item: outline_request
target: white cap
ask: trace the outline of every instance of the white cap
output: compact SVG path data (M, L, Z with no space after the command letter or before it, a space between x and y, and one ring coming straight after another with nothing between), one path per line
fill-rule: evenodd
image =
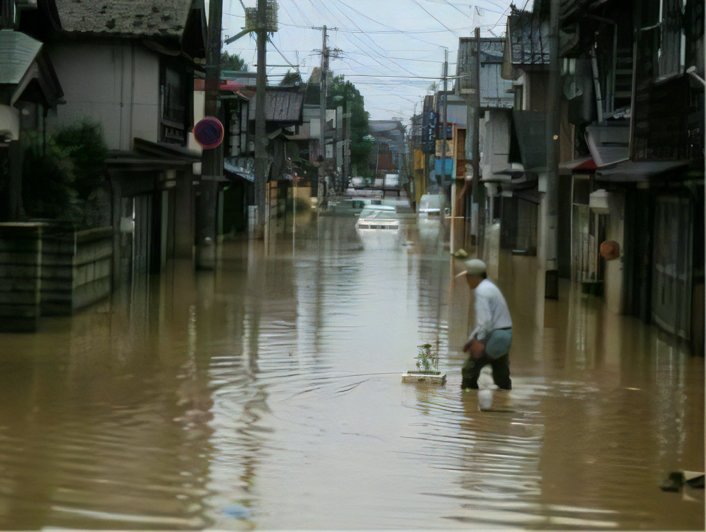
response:
M465 270L454 276L457 279L463 277L467 275L480 275L486 272L486 264L482 260L476 259L473 259L465 261Z
M472 259L465 262L466 270L466 275L480 275L486 272L486 264L482 260L476 259Z

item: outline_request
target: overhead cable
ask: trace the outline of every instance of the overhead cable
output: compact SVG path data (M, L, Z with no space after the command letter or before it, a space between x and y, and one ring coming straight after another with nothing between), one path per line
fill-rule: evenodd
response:
M453 35L459 36L458 33L453 30L447 26L419 3L417 0L412 0L413 2L423 10L431 17L444 27L449 31L453 33L455 34Z

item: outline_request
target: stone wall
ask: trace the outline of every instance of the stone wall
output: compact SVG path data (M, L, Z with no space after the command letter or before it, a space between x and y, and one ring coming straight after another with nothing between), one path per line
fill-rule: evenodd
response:
M0 331L11 332L32 332L37 330L39 316L69 315L108 296L111 292L112 236L112 226L84 231L75 231L69 224L51 223L1 223L0 228Z
M0 332L31 332L36 331L40 314L41 264L42 236L45 225L40 223L0 223Z
M71 315L76 311L108 296L111 289L112 227L105 227L86 231L50 232L44 236L42 250L42 263L41 312L42 316L63 315Z

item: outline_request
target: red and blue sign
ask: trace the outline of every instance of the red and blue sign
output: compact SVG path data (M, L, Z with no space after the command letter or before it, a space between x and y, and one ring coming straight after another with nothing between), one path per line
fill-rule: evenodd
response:
M203 149L212 149L218 147L222 142L224 138L224 128L222 124L217 118L208 116L196 123L193 129L193 134L196 141Z

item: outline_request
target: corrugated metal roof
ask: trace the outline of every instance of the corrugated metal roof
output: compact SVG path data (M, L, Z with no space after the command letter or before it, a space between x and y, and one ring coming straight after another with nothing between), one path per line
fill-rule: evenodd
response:
M11 30L0 30L0 84L15 84L19 83L36 57L42 47L42 43L34 39L23 33Z
M254 165L254 159L251 157L239 157L237 158L233 157L224 159L224 169L227 174L232 174L254 183L255 178Z
M63 31L74 33L103 33L119 35L141 35L146 36L157 35L167 37L180 37L183 33L192 4L192 0L152 0L145 2L130 0L55 0Z
M270 122L281 122L296 123L301 120L304 101L304 93L301 91L292 92L294 91L272 90L268 90L265 97L266 107L266 120ZM249 108L249 120L255 120L256 104L256 98L251 98Z

